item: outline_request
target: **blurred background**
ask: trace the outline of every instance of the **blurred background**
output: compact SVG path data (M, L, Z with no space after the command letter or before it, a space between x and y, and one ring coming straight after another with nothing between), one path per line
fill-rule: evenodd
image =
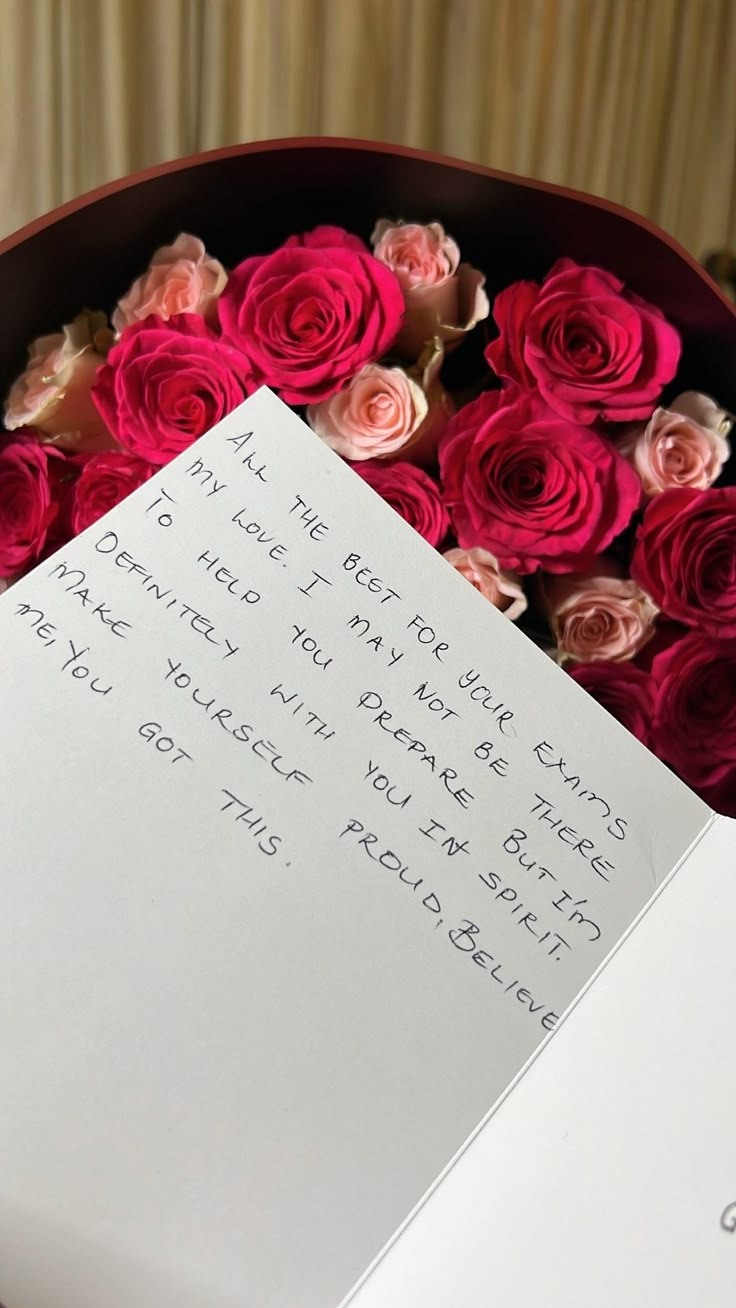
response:
M725 283L733 274L731 250L736 249L736 0L0 0L0 236L92 186L157 162L235 142L291 135L360 136L422 147L606 196L654 219L701 259L717 251L719 263L711 265Z

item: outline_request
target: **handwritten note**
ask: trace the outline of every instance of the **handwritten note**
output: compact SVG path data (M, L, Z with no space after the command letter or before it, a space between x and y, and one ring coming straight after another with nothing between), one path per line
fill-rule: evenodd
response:
M434 553L274 396L263 389L116 510L10 590L0 601L4 790L2 985L9 998L0 1112L16 1126L2 1194L69 1214L131 1257L202 1290L207 1307L336 1304L486 1110L508 1084L706 823L708 810ZM89 1304L107 1308L99 1285Z

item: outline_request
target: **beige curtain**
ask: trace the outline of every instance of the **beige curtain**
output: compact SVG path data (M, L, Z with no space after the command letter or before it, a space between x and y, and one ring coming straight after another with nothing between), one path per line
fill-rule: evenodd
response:
M0 0L0 235L87 188L157 161L233 142L284 135L319 134L371 137L423 147L602 194L648 214L697 254L736 243L736 0Z

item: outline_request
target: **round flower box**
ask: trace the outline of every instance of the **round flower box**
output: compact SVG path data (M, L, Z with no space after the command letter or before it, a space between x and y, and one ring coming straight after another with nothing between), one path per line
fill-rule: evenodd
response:
M114 182L57 209L0 243L5 312L0 320L0 386L4 397L25 368L29 344L73 322L83 308L108 314L121 338L109 357L125 353L126 327L120 302L160 248L182 233L196 234L222 278L208 289L220 336L190 314L179 314L179 330L190 339L207 337L207 350L237 346L240 372L234 394L251 366L257 383L260 361L249 343L239 288L258 279L238 269L223 292L225 271L283 246L324 247L329 239L301 234L327 229L342 249L333 262L362 261L378 307L364 338L353 337L350 357L371 369L397 337L407 287L379 285L389 274L376 243L392 223L433 224L479 284L485 276L485 311L442 365L441 379L459 410L438 443L398 463L373 459L354 465L389 502L422 500L416 526L488 598L535 634L533 609L548 621L559 655L580 661L573 675L650 746L651 702L656 695L682 700L672 721L660 722L656 751L717 806L736 814L736 543L736 492L707 490L708 501L690 502L676 532L653 500L682 493L657 482L656 459L634 448L623 424L635 416L660 451L680 439L667 406L689 391L713 398L711 437L699 408L694 419L705 486L736 483L736 458L725 464L727 415L736 411L736 312L695 260L664 232L619 206L558 187L419 152L372 143L319 138L276 141L229 148L169 163ZM579 508L577 534L546 552L543 532L526 548L507 540L505 553L476 538L478 487L463 489L464 468L475 456L481 465L494 444L501 391L513 395L517 423L544 428L537 448L563 449L570 423L578 433L578 480L592 505L601 479L610 504L593 529ZM540 318L542 298L565 300L568 333L579 295L619 300L653 342L650 374L609 405L587 406L561 384L550 402L545 372L528 368L525 295ZM569 578L613 546L620 556L596 568L596 596L619 627L603 669L595 654L596 624ZM321 361L319 394L299 387L298 371L279 391L289 404L303 405L316 432L333 444L335 413L323 411L329 372ZM113 454L113 473L133 485L178 450L131 445L114 432L126 451ZM708 577L696 576L694 603L682 578L670 574L712 530L718 537ZM119 397L110 363L96 372L95 402L112 432ZM584 371L586 351L607 350L618 330L615 310L599 341L594 328L578 350ZM13 477L32 477L41 446L29 444L16 459ZM354 420L351 445L335 446L350 460L365 459ZM156 320L146 318L150 353L156 353ZM394 327L387 337L382 314L391 300ZM355 380L349 368L332 389L345 391ZM480 426L489 433L481 453L472 447ZM109 491L95 484L96 514ZM559 632L565 613L572 636L566 645ZM712 684L707 677L715 659L720 670ZM648 655L632 663L646 639ZM373 331L377 348L364 348ZM72 530L87 524L78 513Z
M156 166L104 186L62 206L0 242L0 274L5 310L0 321L0 385L4 394L23 366L29 341L72 319L82 306L112 308L155 251L181 231L195 232L227 267L234 265L249 253L270 250L289 235L328 222L368 236L377 215L423 221L439 217L458 242L464 259L485 271L489 296L518 278L540 278L562 254L580 263L609 266L642 297L658 305L681 333L684 351L677 386L708 391L732 412L736 407L736 312L699 265L675 241L646 220L614 204L562 188L406 148L350 140L307 138L255 143L222 149Z

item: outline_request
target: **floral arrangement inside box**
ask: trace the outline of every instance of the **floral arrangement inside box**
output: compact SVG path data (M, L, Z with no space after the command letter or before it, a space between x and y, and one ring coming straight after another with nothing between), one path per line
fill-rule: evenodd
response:
M541 282L517 281L488 302L483 273L463 262L457 245L439 223L419 224L381 219L368 244L342 228L325 226L290 238L272 253L247 257L229 274L194 235L183 234L159 251L108 316L85 310L59 333L32 342L27 366L7 395L0 458L0 588L96 520L262 385L270 386L487 600L519 624L585 688L715 808L736 816L736 487L715 485L729 456L730 419L714 398L692 391L662 399L679 366L680 336L656 305L644 301L610 270L559 259ZM448 390L446 360L473 332L485 332L487 368L469 391Z

